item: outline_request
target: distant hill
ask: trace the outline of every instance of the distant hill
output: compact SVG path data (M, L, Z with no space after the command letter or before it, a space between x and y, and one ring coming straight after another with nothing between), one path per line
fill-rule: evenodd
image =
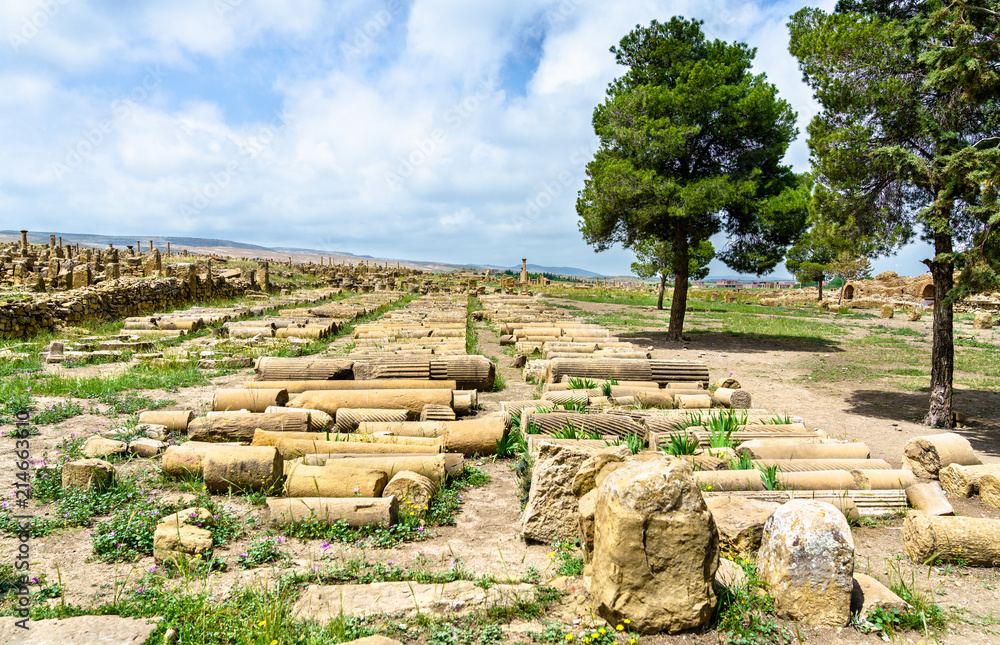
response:
M478 270L507 270L520 271L520 264L509 268L492 265L454 264L393 258L379 258L342 251L311 249L291 247L267 247L253 244L209 238L147 235L127 236L28 231L29 244L48 244L50 234L63 238L64 243L75 243L94 248L102 248L110 244L120 248L139 243L143 250L148 250L149 241L161 249L169 242L175 252L186 249L196 253L218 253L228 249L238 249L244 251L257 251L261 253L240 253L244 257L262 257L274 256L273 259L286 259L288 255L299 256L300 261L318 261L318 257L333 258L341 261L354 259L396 263L411 267L434 271L444 271L465 269ZM573 267L551 267L529 264L526 268L533 273L548 273L557 275L577 277L600 277L597 273ZM0 236L19 239L20 231L0 230Z
M604 277L600 274L574 267L551 267L531 264L527 264L527 270L531 273L549 273L557 275L576 277ZM479 265L480 267L503 271L511 270L518 274L521 269L521 265L517 265L509 267L504 267L493 265Z

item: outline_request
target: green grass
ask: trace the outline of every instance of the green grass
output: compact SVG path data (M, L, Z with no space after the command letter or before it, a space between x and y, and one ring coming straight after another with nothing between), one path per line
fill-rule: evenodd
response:
M194 578L186 579L182 589L178 590L162 575L147 574L130 579L114 579L113 597L110 602L91 608L70 605L37 603L32 606L32 619L59 618L88 614L111 615L139 618L163 617L147 642L163 642L164 633L171 626L180 632L180 641L186 645L216 645L220 643L239 643L269 645L274 642L307 645L322 645L356 639L376 632L375 627L362 619L345 616L333 616L327 625L294 620L293 605L297 599L299 588L291 583L266 585L254 584L235 588L225 594L218 594L205 580Z
M716 587L719 594L719 603L713 625L714 629L721 634L720 642L744 645L769 645L778 644L787 645L792 642L792 635L772 619L773 609L773 599L768 596L761 581L757 576L753 563L747 560L736 559L746 575L746 582L742 585L729 588Z

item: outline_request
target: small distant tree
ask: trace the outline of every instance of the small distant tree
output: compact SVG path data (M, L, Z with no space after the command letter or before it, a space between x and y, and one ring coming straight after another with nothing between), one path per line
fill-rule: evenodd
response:
M842 300L845 286L849 281L863 278L869 276L872 271L869 258L862 254L849 251L841 251L834 260L827 265L827 270L833 275L837 276L841 279L840 292L838 299L838 305Z
M818 287L818 301L823 301L823 282L826 276L830 274L829 265L836 259L838 242L843 239L838 233L836 227L820 216L812 209L807 222L808 228L786 252L785 266L799 282L805 283L815 281Z
M659 275L660 281L657 309L663 309L663 301L666 282L674 277L673 265L674 253L671 241L649 238L635 244L633 249L638 259L630 265L634 275L644 279ZM701 280L709 275L709 264L715 256L715 251L711 241L703 240L689 250L689 279L694 280Z

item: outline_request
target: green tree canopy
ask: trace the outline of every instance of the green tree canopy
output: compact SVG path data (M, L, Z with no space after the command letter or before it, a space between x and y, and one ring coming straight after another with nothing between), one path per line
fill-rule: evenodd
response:
M675 17L665 24L653 20L648 27L638 26L610 50L628 71L609 85L605 101L594 110L593 125L601 145L587 168L588 177L576 203L583 238L599 252L619 243L629 249L647 239L669 241L673 252L672 267L676 280L668 333L671 340L681 340L691 251L722 230L732 239L718 257L739 272L763 274L773 269L804 224L808 195L798 177L780 161L795 134L795 114L764 76L750 73L755 51L745 44L706 40L698 21Z
M807 7L790 19L791 51L824 110L808 126L818 211L840 224L849 224L882 255L893 253L917 233L934 246L934 256L925 260L936 286L930 408L926 423L938 427L952 426L953 300L997 282L1000 217L997 210L997 180L1000 175L1000 120L997 0L906 2L844 0L833 14ZM957 269L963 273L956 289L953 276Z
M633 247L637 260L631 264L631 269L634 275L644 279L659 275L660 281L657 309L662 309L664 293L666 282L674 276L673 267L674 253L671 242L651 238L647 238L636 243ZM693 280L701 280L708 276L710 270L709 265L715 254L714 245L708 240L701 240L697 246L689 250L688 277Z

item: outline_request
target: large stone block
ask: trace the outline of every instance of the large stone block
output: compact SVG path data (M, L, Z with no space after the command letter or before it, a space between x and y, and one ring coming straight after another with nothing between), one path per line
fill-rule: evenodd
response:
M719 559L718 532L689 465L681 460L663 458L626 463L606 477L598 490L595 515L595 537L591 591L596 612L614 625L628 618L632 628L642 633L675 632L703 627L711 620L717 602L713 586Z
M757 561L759 575L775 600L775 612L779 617L818 626L844 627L849 621L853 585L854 545L850 528L843 513L831 504L810 500L791 500L775 511L766 522Z
M765 523L772 513L780 507L779 503L750 499L745 497L715 496L707 499L706 503L713 516L719 532L721 546L736 554L756 550L760 545Z
M100 491L105 489L112 483L115 473L113 466L109 463L100 459L84 459L66 463L63 467L61 483L63 489L71 489Z
M570 446L542 443L533 469L531 487L522 522L522 531L524 540L549 543L557 539L570 539L578 534L578 501L573 492L573 482L583 463L591 456L592 452Z

